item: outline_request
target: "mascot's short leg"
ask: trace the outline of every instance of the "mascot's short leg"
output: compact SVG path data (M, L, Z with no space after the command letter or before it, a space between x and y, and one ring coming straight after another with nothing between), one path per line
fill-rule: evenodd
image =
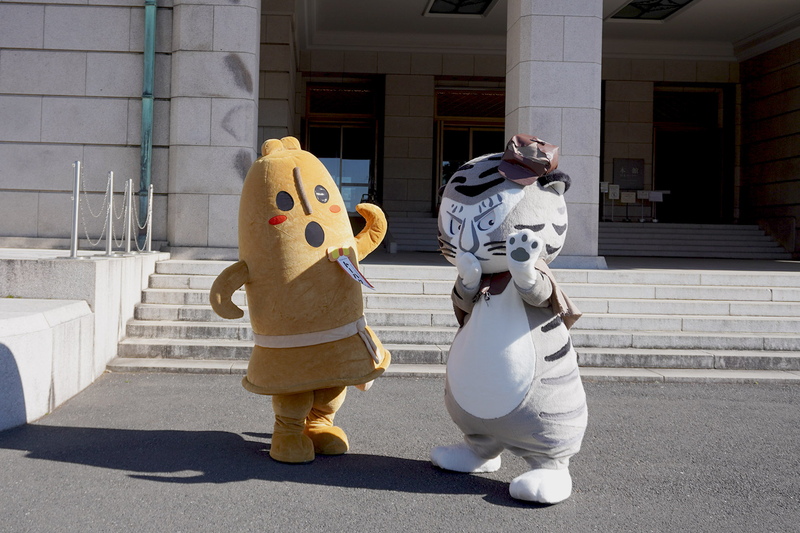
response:
M277 461L288 463L305 463L315 460L314 443L304 432L307 417L312 408L314 401L314 391L295 394L289 394L273 395L272 399L275 418L275 422L270 452L270 456Z
M570 455L559 457L553 457L547 453L535 452L519 453L531 467L531 470L517 477L511 482L509 490L511 496L516 499L547 504L554 504L565 500L570 497L572 490L572 480L568 468ZM582 428L579 435L583 434Z
M335 387L313 391L313 405L306 421L304 432L313 442L316 453L327 455L340 455L346 453L349 448L347 436L341 428L333 425L334 416L344 401L346 394L346 387Z
M499 469L501 465L501 459L500 454L504 448L494 439L487 436L470 435L465 437L466 442L448 446L433 447L430 454L432 463L440 468L453 471L469 473L493 472Z
M511 497L521 500L550 504L558 503L567 499L572 493L572 480L568 468L555 470L539 468L527 472L512 480L509 490Z

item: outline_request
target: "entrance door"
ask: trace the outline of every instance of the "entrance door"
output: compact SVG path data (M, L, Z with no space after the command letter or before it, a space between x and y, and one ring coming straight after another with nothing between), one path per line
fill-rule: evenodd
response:
M673 130L656 128L654 146L655 151L654 166L655 189L670 191L656 207L658 220L662 222L685 223L718 223L722 221L723 179L723 162L722 135L719 130Z
M308 126L308 142L309 150L316 155L328 170L341 191L348 213L354 214L356 206L372 192L374 182L376 150L375 128L370 125L348 125L318 124Z
M466 126L441 124L439 138L440 142L439 155L439 172L437 190L446 183L459 167L471 159L488 153L501 152L505 147L504 131L503 127L485 126Z
M668 191L662 203L656 204L656 217L662 222L685 223L720 223L730 219L733 209L732 127L734 123L732 88L728 86L681 86L665 85L656 87L654 94L654 154L653 167L654 189Z

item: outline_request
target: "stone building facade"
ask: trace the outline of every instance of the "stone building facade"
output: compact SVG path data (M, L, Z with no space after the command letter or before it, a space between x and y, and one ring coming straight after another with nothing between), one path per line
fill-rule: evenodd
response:
M154 239L174 249L229 250L236 247L236 215L242 179L265 139L291 135L341 170L342 192L355 202L366 194L394 218L435 216L438 189L450 165L481 150L502 151L504 140L519 131L534 134L562 147L560 167L575 178L568 197L572 226L564 254L587 266L597 265L598 220L609 218L609 199L599 192L601 183L616 180L615 163L633 161L645 190L670 189L662 211L665 222L761 222L790 250L798 251L800 191L800 23L748 43L706 53L626 49L604 36L609 1L540 2L501 0L492 7L491 17L463 22L465 29L500 23L500 28L465 37L445 18L424 21L431 29L440 19L448 37L399 30L395 33L335 43L324 30L338 22L323 2L283 0L160 0L157 5L152 167L154 194ZM130 178L138 191L141 173L143 55L145 28L144 3L127 0L89 0L83 4L22 0L0 3L0 236L7 239L64 239L70 235L72 162L82 160L88 211L99 209L108 171L113 171L117 193ZM99 237L103 222L84 212L87 236ZM308 9L316 9L318 33L310 38ZM370 7L390 14L403 3L391 2Z

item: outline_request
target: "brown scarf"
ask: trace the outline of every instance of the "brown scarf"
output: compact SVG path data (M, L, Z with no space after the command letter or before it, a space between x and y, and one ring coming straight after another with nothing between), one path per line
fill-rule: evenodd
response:
M550 280L552 287L552 291L549 301L554 313L562 317L564 323L568 329L582 316L581 312L565 293L561 289L556 281L552 272L543 260L539 258L534 267ZM512 278L510 272L506 271L494 274L489 274L482 276L478 295L484 294L495 295L503 292Z

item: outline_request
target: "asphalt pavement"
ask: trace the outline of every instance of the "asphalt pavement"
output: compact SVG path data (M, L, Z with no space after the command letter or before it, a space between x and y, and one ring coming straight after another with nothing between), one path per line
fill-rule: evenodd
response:
M525 462L506 453L498 473L471 475L438 471L427 459L431 446L459 442L460 435L443 408L443 378L383 377L366 394L351 388L336 421L350 434L351 452L340 457L319 457L309 465L283 465L268 458L272 416L270 399L248 393L240 385L240 375L109 373L39 422L0 433L0 532L186 531L289 532L325 531L432 532L600 531L605 532L689 531L718 532L795 532L800 530L800 385L778 383L675 383L585 382L589 405L589 425L581 452L572 459L573 495L568 501L549 507L516 501L508 495L508 482L525 471Z

